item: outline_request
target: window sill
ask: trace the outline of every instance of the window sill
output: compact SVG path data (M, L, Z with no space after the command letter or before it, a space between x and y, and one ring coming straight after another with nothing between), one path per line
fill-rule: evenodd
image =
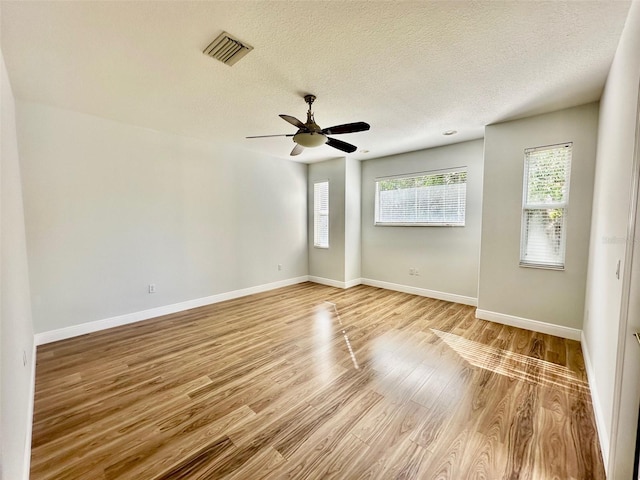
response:
M374 222L374 226L379 226L386 227L384 226L395 227L464 227L466 224L454 223L386 223Z
M521 262L520 261L519 266L525 268L531 268L549 270L562 271L566 270L564 265L549 265L541 264L525 263Z

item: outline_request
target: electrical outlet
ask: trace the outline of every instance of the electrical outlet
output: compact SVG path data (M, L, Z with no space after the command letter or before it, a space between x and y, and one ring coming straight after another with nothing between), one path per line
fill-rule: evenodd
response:
M156 285L154 284L149 284L148 287L148 293L150 293L151 294L156 292Z
M277 266L277 270L280 271L282 270L282 264L278 264Z
M419 276L419 271L416 267L416 269L414 269L414 274L415 276Z
M27 364L27 357L26 352L27 351L23 350L23 366L26 366Z
M409 268L409 275L415 275L415 269L413 268Z

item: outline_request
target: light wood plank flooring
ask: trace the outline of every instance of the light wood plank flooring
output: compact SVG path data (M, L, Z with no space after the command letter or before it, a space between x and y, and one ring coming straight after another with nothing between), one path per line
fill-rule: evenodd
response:
M488 479L583 480L604 478L580 343L475 319L473 307L364 286L344 290L306 283L38 347L31 479L126 479L332 479Z

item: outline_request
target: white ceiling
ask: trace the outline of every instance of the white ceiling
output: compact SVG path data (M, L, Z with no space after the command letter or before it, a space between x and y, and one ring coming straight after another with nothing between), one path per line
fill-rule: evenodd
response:
M244 139L249 135L292 133L297 129L276 116L283 113L305 120L304 93L317 94L314 110L317 123L323 127L357 121L370 122L371 131L337 136L370 153L353 153L354 158L366 159L481 137L486 124L598 100L630 6L629 1L335 1L262 1L104 2L55 2L1 1L1 46L16 98L39 102L149 128L216 142L226 142L271 155L308 162L341 156L342 152L327 146L307 150L298 157L288 157L293 144L291 138ZM255 48L232 68L202 54L203 50L223 29ZM459 134L445 138L442 131L456 129Z

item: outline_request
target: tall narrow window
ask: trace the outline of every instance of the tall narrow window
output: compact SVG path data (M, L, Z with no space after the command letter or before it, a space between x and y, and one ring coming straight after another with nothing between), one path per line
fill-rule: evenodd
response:
M559 269L565 269L566 221L569 193L570 173L572 153L572 143L533 148L525 150L521 245L520 266Z
M329 182L327 181L314 183L314 246L321 248L329 248Z
M375 225L402 226L465 226L467 167L459 167L454 169L425 172L417 174L380 178L376 180L375 191Z

